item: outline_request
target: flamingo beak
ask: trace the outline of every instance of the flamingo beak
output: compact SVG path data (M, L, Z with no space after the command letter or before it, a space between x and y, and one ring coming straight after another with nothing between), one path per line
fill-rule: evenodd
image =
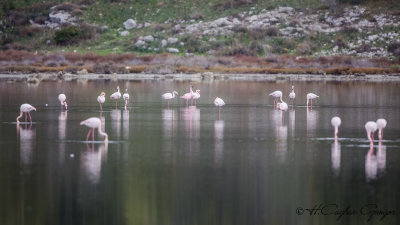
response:
M34 107L32 107L32 110L36 111L36 108Z
M86 121L87 120L83 121L79 124L81 125L85 125L86 123Z

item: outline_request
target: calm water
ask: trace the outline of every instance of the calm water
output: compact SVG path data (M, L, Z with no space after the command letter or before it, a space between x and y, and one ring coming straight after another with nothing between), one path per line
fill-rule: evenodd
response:
M86 82L43 82L35 86L22 83L0 83L0 224L74 224L161 224L182 225L205 224L400 224L400 83L365 83L359 82L337 83L311 82L292 83L286 82L275 83L233 82L191 83L202 92L197 105L186 108L183 100L173 100L169 110L159 95L176 89L180 95L188 91L189 82L134 82L90 81ZM85 143L88 127L79 126L80 121L92 116L101 116L96 99L100 91L105 91L107 96L102 116L110 141L106 146L96 131L96 142ZM364 128L365 121L385 117L388 122L382 143L377 142L371 151ZM284 113L274 110L268 92L283 90L287 102L291 85L295 85L296 107ZM19 113L19 105L26 102L35 106L38 110L32 113L34 125L21 124L18 128L14 121ZM127 87L131 97L129 110L124 112L121 100L117 110L109 97L118 84L123 91ZM339 141L335 144L330 119L337 114L343 119L339 130ZM319 95L311 112L305 109L305 96L309 91ZM370 222L367 214L373 207L366 204L376 204L379 211L391 212L387 217L373 216ZM62 112L56 95L66 93L69 106L68 112ZM221 111L221 120L218 120L218 110L212 103L216 96L223 98L227 104ZM336 214L347 209L351 212L339 218ZM320 205L324 210L306 211Z

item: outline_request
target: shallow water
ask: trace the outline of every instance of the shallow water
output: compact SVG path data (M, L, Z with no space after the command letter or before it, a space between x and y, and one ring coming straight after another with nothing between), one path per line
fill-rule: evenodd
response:
M38 85L0 82L0 224L243 224L368 224L369 214L374 207L389 214L385 217L373 215L369 224L399 224L400 212L400 109L400 83L324 82L257 82L231 82L223 81L191 83L202 92L197 105L186 108L183 100L172 100L169 110L159 95L176 90L181 94L188 92L189 82L148 81L144 82L79 81L73 82L42 82ZM80 121L92 116L101 117L110 140L106 145L96 131L95 142L85 143L88 128L79 125ZM364 128L365 121L384 117L388 122L382 143L376 140L371 151ZM295 86L296 106L284 113L273 109L273 100L267 94L273 91L282 90L287 103L291 85ZM119 84L122 91L127 87L131 96L129 110L124 112L121 100L117 109L109 97ZM35 106L38 111L32 112L33 124L26 123L16 124L15 119L19 113L19 106L26 102ZM333 129L330 123L331 116L341 116L338 143L333 140ZM310 91L321 96L313 104L312 111L305 109L305 96ZM67 96L69 110L63 113L56 96L63 91ZM218 110L212 103L217 95L228 104L221 109L221 120L218 120ZM101 91L105 91L107 98L101 115L96 98ZM348 214L341 217L334 215L347 210Z

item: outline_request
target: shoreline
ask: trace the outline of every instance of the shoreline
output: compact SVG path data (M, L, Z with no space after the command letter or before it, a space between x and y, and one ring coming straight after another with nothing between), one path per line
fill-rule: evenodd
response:
M37 83L43 81L65 81L88 80L107 80L146 81L153 80L158 81L162 81L166 80L171 81L242 81L263 82L286 81L306 82L311 81L325 81L348 82L354 81L373 82L400 82L400 74L393 74L341 75L306 74L229 74L206 72L205 73L183 74L185 73L159 74L147 74L141 73L119 74L87 74L53 73L12 74L0 74L0 82L18 82Z

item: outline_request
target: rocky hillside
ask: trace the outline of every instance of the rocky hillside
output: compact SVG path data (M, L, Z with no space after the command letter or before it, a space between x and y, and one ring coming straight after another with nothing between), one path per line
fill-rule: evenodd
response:
M400 2L388 0L374 1L347 1L353 3L362 2L362 4L348 4L343 0L336 1L312 0L297 6L298 1L261 1L242 0L220 1L142 1L94 1L88 0L58 4L51 1L38 3L33 2L26 5L13 5L12 1L7 0L0 15L0 47L4 50L10 49L34 52L51 52L60 51L85 53L92 52L99 54L122 53L150 54L159 53L169 53L181 55L250 56L292 55L311 56L325 56L340 55L366 57L383 57L392 58L400 55Z

